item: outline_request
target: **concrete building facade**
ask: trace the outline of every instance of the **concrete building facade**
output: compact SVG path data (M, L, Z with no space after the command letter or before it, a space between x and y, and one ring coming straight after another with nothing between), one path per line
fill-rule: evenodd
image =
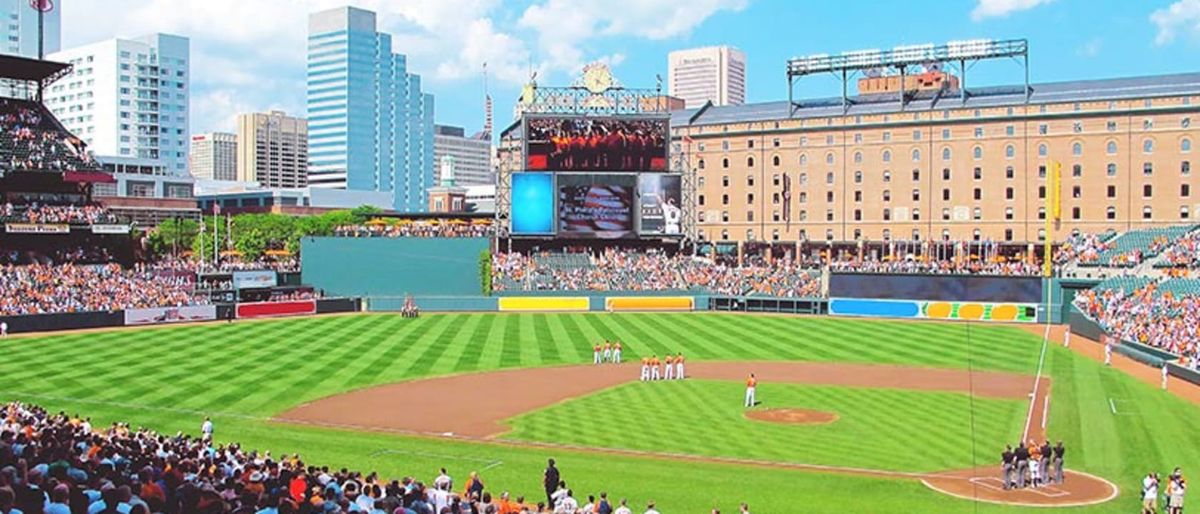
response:
M50 54L47 59L73 64L73 71L46 90L45 104L69 131L80 137L96 155L157 160L173 175L186 175L190 142L189 121L190 74L189 39L165 34L153 34L133 39L111 39Z
M672 51L668 56L668 95L684 100L686 108L697 108L710 101L716 106L739 105L745 103L746 89L745 54L738 49L726 46L719 46Z
M38 58L38 12L33 6L30 0L0 0L0 54L8 54L31 58ZM43 14L43 50L45 56L59 51L61 38L61 7L55 4L51 10Z
M237 157L238 171L236 180L247 182L257 182L267 188L294 188L305 187L308 182L308 124L307 119L289 116L279 110L266 113L241 113L237 119L237 137L239 144Z
M462 186L494 184L495 180L491 162L492 147L491 141L478 134L468 137L462 127L435 125L434 148L435 162L442 163L445 156L453 157L456 184ZM439 166L435 175L435 184L440 184L442 179L441 172L443 168Z
M902 107L895 94L856 98L844 112L840 99L808 99L791 108L787 101L674 112L672 122L675 144L696 174L698 228L703 239L736 241L977 240L1032 242L1043 240L1051 161L1061 162L1061 220L1048 236L1057 241L1076 231L1095 233L1146 226L1196 223L1200 218L1200 184L1194 171L1200 134L1200 73L1176 75L1036 84L1027 99L1020 86L979 89L964 102L952 93L927 92Z
M200 179L223 180L235 180L237 176L237 168L238 140L236 134L220 132L192 135L189 157L189 173L194 177Z
M375 12L350 7L343 7L310 14L309 18L307 64L307 116L309 124L309 184L319 187L388 192L393 195L395 210L403 212L417 212L426 209L427 189L434 185L433 132L434 96L422 92L420 76L408 72L406 56L393 52L391 35L377 32Z

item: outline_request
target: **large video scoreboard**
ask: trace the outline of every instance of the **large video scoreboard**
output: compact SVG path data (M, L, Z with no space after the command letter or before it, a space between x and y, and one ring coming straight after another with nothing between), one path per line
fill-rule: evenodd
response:
M590 116L528 115L523 118L523 170L513 173L511 179L511 232L513 236L554 237L569 239L618 239L678 237L682 234L681 175L669 173L669 128L667 115L655 115Z

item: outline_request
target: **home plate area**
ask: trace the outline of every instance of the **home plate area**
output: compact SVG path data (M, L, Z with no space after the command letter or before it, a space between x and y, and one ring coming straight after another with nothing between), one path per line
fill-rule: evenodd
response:
M1052 484L1036 488L1004 489L999 466L932 474L921 479L930 488L946 494L966 499L973 499L990 503L1036 507L1066 507L1091 505L1106 502L1118 495L1118 489L1114 484L1102 478L1082 472L1066 470L1064 484Z

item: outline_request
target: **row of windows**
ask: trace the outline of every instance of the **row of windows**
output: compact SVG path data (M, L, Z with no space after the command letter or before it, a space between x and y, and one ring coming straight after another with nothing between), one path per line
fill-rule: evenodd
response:
M1154 197L1153 185L1145 184L1142 188L1142 198L1149 199ZM1181 184L1179 190L1179 198L1190 198L1190 184ZM1118 197L1117 187L1113 184L1106 187L1106 198L1114 199ZM1072 187L1070 197L1074 199L1083 199L1082 187L1077 185ZM972 192L972 199L981 202L984 198L984 193L982 188L974 188ZM772 204L779 204L787 199L787 194L782 195L777 192L772 194ZM1009 186L1005 191L1005 200L1015 200L1015 189ZM952 201L952 190L946 187L942 192L942 201ZM881 193L881 199L885 202L892 202L892 195L890 190L885 189ZM912 189L910 198L914 201L921 201L921 189ZM853 196L853 202L858 203L863 202L863 191L855 190ZM1038 186L1038 199L1046 199L1047 190L1045 186ZM798 198L800 205L808 202L808 192L799 192ZM756 197L754 193L746 193L746 205L754 205ZM721 194L721 205L730 205L730 194ZM826 191L826 203L834 203L834 191ZM706 195L700 194L697 199L700 206L706 205Z
M1146 118L1142 120L1142 130L1152 130L1154 126L1154 119ZM1108 120L1106 124L1106 131L1115 132L1119 129L1118 121ZM1083 133L1083 121L1073 121L1072 126L1072 133ZM1037 128L1038 135L1049 135L1049 125L1045 123L1040 123ZM1008 124L1005 128L1005 135L1011 137L1016 135L1016 125ZM951 139L952 132L951 128L942 128L940 137L944 140ZM984 127L978 126L973 129L974 138L982 138L985 134ZM918 141L922 139L922 130L912 130L912 141ZM1190 128L1190 117L1185 117L1180 120L1180 127L1184 129ZM891 141L892 131L883 131L880 138L885 142ZM831 146L835 144L835 135L825 135L825 144ZM809 146L808 136L800 136L799 143L801 147ZM863 133L855 133L853 139L855 143L863 143ZM782 143L780 138L774 138L771 143L775 147L780 147ZM747 148L754 148L755 139L747 139ZM729 141L722 141L723 150L729 150ZM913 113L913 121L920 121L920 113ZM826 126L833 126L833 118L826 118ZM1184 97L1182 105L1190 105L1190 98ZM1145 107L1151 107L1152 99L1145 99ZM943 111L943 119L949 119L949 111ZM861 124L861 116L855 116L855 124ZM721 132L729 132L729 125L724 125ZM1040 113L1046 113L1046 105L1041 105ZM890 121L890 116L886 115L882 118L885 123ZM699 150L704 151L705 143L699 143ZM780 129L780 124L777 120L774 124L775 129ZM1011 106L1008 110L1008 116L1014 115ZM704 133L706 127L701 126L698 133ZM1110 102L1110 110L1115 109L1115 103ZM748 124L746 130L753 130L752 126ZM976 110L976 118L980 111Z
M1014 241L1014 229L1004 228L1004 240L1009 242ZM921 229L912 229L910 241L922 241ZM942 228L941 235L941 240L947 242L951 241L951 230ZM745 236L747 241L754 241L756 233L754 229L746 229ZM982 241L982 230L973 228L972 235L974 241ZM800 241L809 241L807 229L799 229L798 234ZM892 238L892 231L888 229L882 229L882 239L889 242ZM853 232L853 240L860 240L864 237L862 229L855 228ZM834 229L826 229L825 240L834 242ZM780 229L772 229L772 240L778 242L781 238ZM721 229L720 234L721 240L729 240L729 229ZM1043 241L1045 237L1045 229L1038 229L1037 234L1038 241ZM1181 211L1181 218L1187 219L1187 208L1183 207Z
M1192 149L1192 140L1186 137L1179 140L1179 149L1180 153L1190 153ZM1142 141L1142 152L1148 154L1153 153L1155 148L1155 139L1148 138ZM1115 156L1118 152L1118 142L1109 140L1106 144L1106 154ZM1084 152L1083 142L1073 142L1071 152L1072 156L1082 156ZM1043 143L1038 145L1037 152L1039 157L1047 157L1050 151L1047 144ZM1011 159L1016 157L1016 147L1011 144L1005 147L1005 157ZM977 160L982 159L984 150L981 146L974 146L972 150L972 157ZM892 151L884 149L881 153L881 162L892 162ZM942 160L952 160L952 152L950 147L942 148ZM911 154L911 160L918 163L921 159L921 149L912 149ZM852 158L854 163L862 163L864 154L859 151L854 153ZM828 152L826 156L826 164L834 164L836 159L834 152ZM772 165L777 167L782 165L782 158L776 154L772 159ZM746 167L755 167L755 156L747 156L746 161ZM808 164L807 154L800 154L799 162L802 166ZM727 157L722 159L722 167L727 169L730 165L730 161ZM698 159L698 169L705 169L705 159Z
M1079 164L1073 164L1069 173L1072 178L1083 178L1083 166ZM1180 166L1180 175L1184 177L1190 176L1191 168L1190 161L1181 161ZM1114 162L1106 165L1106 176L1115 177L1118 173L1118 167ZM1155 173L1153 163L1145 162L1142 170L1144 176L1151 176ZM972 180L981 181L984 175L982 167L973 167ZM858 185L864 181L864 171L858 170L853 173L853 182ZM772 184L777 187L782 185L782 181L787 179L786 173L782 178L778 173L772 176ZM799 187L808 186L808 173L800 173L798 177ZM1010 180L1015 179L1015 169L1009 165L1005 170L1005 178ZM952 171L945 167L942 171L942 181L952 181ZM884 183L890 183L892 179L891 170L883 170L881 178ZM836 176L835 172L827 172L826 177L826 183L831 185L835 183ZM919 182L921 177L921 170L913 169L911 173L912 181ZM1038 166L1038 176L1042 179L1046 178L1047 171L1045 166ZM752 188L755 184L755 178L752 174L746 177L747 186ZM730 178L727 174L722 179L722 187L726 188L730 187ZM697 178L699 187L703 189L706 185L706 178L702 176Z
M1141 219L1150 220L1154 219L1154 210L1152 206L1144 205L1141 212ZM1180 220L1191 220L1191 208L1185 205L1179 208L1178 215ZM1117 207L1108 205L1105 209L1105 220L1117 220ZM910 217L904 221L918 222L922 221L920 208L914 208L909 211ZM982 208L976 207L970 211L970 221L983 221ZM883 208L881 212L882 221L893 221L893 210L889 208ZM1073 207L1069 217L1074 220L1079 220L1083 219L1081 207ZM835 222L835 212L832 208L825 211L824 222ZM852 213L852 221L863 221L863 210L855 209ZM809 222L808 210L800 210L798 214L798 222ZM951 209L942 209L941 221L952 221ZM730 211L720 211L720 223L730 223ZM1004 219L1008 221L1015 220L1015 216L1012 208L1005 208ZM745 211L745 222L755 222L755 211ZM778 210L772 213L772 221L778 223L783 221ZM1037 214L1039 220L1045 220L1045 213L1044 208L1039 208ZM699 222L704 223L708 222L704 211L699 211Z

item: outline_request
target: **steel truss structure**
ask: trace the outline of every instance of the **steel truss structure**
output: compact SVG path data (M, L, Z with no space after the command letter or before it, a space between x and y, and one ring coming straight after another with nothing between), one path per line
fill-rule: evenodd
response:
M815 55L787 60L786 72L788 84L789 116L794 116L799 109L805 106L794 99L795 84L803 77L818 74L831 73L841 81L841 102L843 113L847 113L854 101L849 94L849 82L858 73L893 71L899 73L901 89L897 95L901 111L915 96L916 91L908 89L905 82L910 68L919 67L929 69L943 65L956 66L960 80L958 95L964 105L971 95L967 87L967 71L971 65L984 60L1011 58L1020 62L1024 72L1024 90L1026 102L1030 97L1031 93L1028 57L1028 42L1024 39L1007 40L983 40L953 41L943 45L935 46L931 44L902 46L887 50L870 50L846 52L838 55Z
M568 87L532 87L531 93L516 109L518 117L500 136L498 151L498 168L496 177L495 210L496 251L507 251L511 248L512 174L524 170L524 149L523 116L527 114L545 114L577 116L656 115L669 116L669 105L660 86L654 89L634 89L617 86L596 94L579 84ZM681 208L683 212L681 227L686 241L695 241L698 231L696 205L696 191L695 170L688 165L688 157L676 147L672 145L668 161L669 169L663 173L681 175ZM510 248L501 248L506 239ZM668 142L672 139L666 134Z

